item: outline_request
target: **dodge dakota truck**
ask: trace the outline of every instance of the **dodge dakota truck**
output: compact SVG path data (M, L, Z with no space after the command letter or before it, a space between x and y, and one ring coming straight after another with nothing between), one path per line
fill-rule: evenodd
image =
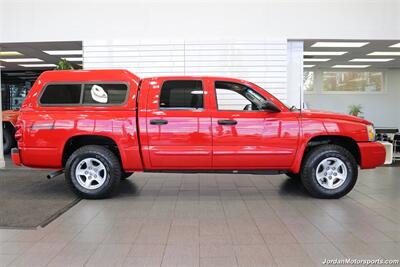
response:
M46 71L37 79L22 105L16 126L16 138L19 147L12 150L12 158L15 164L56 170L51 176L65 172L65 179L75 193L85 198L102 198L112 195L122 179L128 178L133 172L203 172L285 174L293 178L300 179L305 188L312 196L320 198L339 198L348 193L356 183L359 167L363 169L374 168L384 163L385 155L384 146L375 141L375 131L371 122L357 117L318 111L299 110L287 107L267 91L252 83L238 79L219 77L192 77L184 76L141 78L126 70L83 70L79 71Z

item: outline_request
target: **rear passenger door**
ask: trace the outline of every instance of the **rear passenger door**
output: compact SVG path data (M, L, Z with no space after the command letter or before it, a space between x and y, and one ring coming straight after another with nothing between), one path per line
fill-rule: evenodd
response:
M158 78L151 81L149 87L147 101L147 117L146 122L148 141L148 153L152 169L210 169L212 165L212 155L211 116L209 108L209 99L208 88L201 79L182 78L172 79Z

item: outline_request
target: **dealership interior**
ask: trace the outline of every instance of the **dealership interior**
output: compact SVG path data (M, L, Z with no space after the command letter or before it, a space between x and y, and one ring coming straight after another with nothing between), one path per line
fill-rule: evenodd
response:
M65 184L62 176L46 179L49 171L13 166L9 153L5 155L6 168L0 171L0 266L317 266L330 259L396 260L400 254L400 179L400 169L398 163L400 152L398 99L400 99L400 40L343 40L310 39L302 40L303 78L303 90L298 91L304 109L317 109L349 114L355 111L357 115L374 122L378 140L385 144L387 154L384 166L371 170L360 170L356 186L347 196L336 200L313 199L307 194L299 181L285 175L141 173L134 173L129 179L121 181L117 194L111 198L100 200L84 200L73 194ZM96 58L99 48L86 51L82 41L2 43L0 55L2 110L18 110L36 79L43 71L55 69L60 60L65 59L75 69L108 68L127 68L133 72L151 76L139 63L115 58L110 61ZM238 73L221 68L221 75L234 77ZM274 80L269 84L260 84L265 89L274 88ZM119 52L105 51L107 55Z

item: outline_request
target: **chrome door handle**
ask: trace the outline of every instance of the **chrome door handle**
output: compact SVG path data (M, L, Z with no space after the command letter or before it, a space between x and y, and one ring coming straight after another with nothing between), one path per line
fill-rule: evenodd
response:
M223 125L236 125L237 123L237 121L235 120L218 120L218 124Z

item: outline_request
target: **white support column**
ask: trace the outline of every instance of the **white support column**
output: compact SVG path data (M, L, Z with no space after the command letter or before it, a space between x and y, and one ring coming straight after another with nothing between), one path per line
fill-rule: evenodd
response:
M5 163L3 149L3 142L0 142L0 169L3 168L5 168ZM0 130L0 134L1 138L3 137L3 133L2 118L2 101L1 86L0 89L0 126L1 124ZM0 71L0 87L1 85L1 69Z
M303 78L303 41L288 41L287 50L288 50L287 55L287 104L290 106L295 106L302 109L304 101Z

